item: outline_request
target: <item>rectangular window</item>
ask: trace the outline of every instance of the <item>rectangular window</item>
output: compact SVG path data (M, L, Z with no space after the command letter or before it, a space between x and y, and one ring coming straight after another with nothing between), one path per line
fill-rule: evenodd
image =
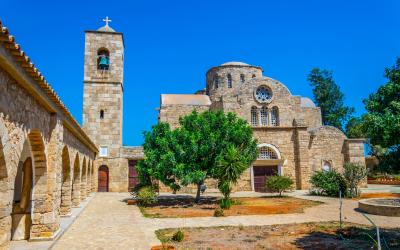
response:
M101 157L107 157L108 155L108 147L106 146L100 146L100 150L99 155Z

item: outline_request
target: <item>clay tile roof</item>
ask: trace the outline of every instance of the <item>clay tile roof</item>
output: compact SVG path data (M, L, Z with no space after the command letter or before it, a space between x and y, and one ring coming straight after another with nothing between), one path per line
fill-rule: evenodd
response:
M161 105L190 105L203 106L207 106L211 105L211 102L208 95L188 94L162 94L161 97Z
M57 93L53 90L51 86L44 77L30 60L30 59L21 48L21 46L15 42L15 38L11 35L10 35L7 27L3 27L1 20L0 21L0 45L7 49L17 62L22 68L38 85L48 97L63 113L66 117L75 127L79 132L79 133L86 141L85 143L93 150L96 152L98 151L97 147L86 134L61 100Z

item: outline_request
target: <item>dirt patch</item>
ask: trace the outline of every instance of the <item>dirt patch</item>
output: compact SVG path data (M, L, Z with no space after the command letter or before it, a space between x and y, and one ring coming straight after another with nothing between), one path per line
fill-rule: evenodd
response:
M377 249L373 239L376 239L375 230L361 225L353 224L345 224L343 229L339 229L339 222L327 222L323 223L311 223L280 225L264 226L253 226L245 227L241 226L231 227L190 228L182 229L185 235L183 242L173 242L170 237L179 229L165 229L156 231L157 237L163 242L174 245L178 249L217 249L221 250L230 249ZM381 229L381 236L385 243L390 249L400 249L400 230L399 229Z
M230 209L224 210L224 216L250 215L282 214L293 213L302 213L305 208L321 204L321 202L314 201L290 197L257 197L253 198L233 198L234 204ZM141 207L141 211L146 217L161 218L171 218L204 217L214 216L214 209L219 206L219 200L214 197L208 197L202 198L200 202L196 204L192 197L168 197L164 198L160 198L157 203L148 207Z

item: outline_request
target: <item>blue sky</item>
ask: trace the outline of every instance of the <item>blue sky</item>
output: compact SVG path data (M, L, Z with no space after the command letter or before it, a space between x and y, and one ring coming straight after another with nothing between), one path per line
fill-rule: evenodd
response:
M264 0L254 1L211 1L207 0L197 1L147 1L143 0L129 1L10 1L0 0L1 11L0 18L50 83L79 122L82 118L84 31L96 29L103 25L102 19L108 15L112 21L111 26L116 30L124 33L125 44L124 115L124 145L138 145L142 143L142 131L150 129L152 124L157 123L157 110L161 93L192 93L205 87L205 73L209 68L227 61L242 61L263 67L265 75L278 80L287 85L293 94L312 97L311 89L306 79L309 71L314 67L333 70L335 79L346 96L345 104L356 107L357 115L364 112L362 100L384 83L383 73L385 67L393 65L397 56L400 56L400 1L344 1L340 0L330 1L268 1Z

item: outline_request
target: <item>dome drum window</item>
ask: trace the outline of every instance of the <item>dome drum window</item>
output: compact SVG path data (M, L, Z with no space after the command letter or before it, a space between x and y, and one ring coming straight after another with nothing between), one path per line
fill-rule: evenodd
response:
M217 89L218 89L219 85L219 78L217 74L216 76L214 76L213 80L214 88Z
M245 75L244 74L240 74L240 80L243 84L245 81Z
M228 84L228 88L232 88L232 78L231 74L228 74L227 77Z

